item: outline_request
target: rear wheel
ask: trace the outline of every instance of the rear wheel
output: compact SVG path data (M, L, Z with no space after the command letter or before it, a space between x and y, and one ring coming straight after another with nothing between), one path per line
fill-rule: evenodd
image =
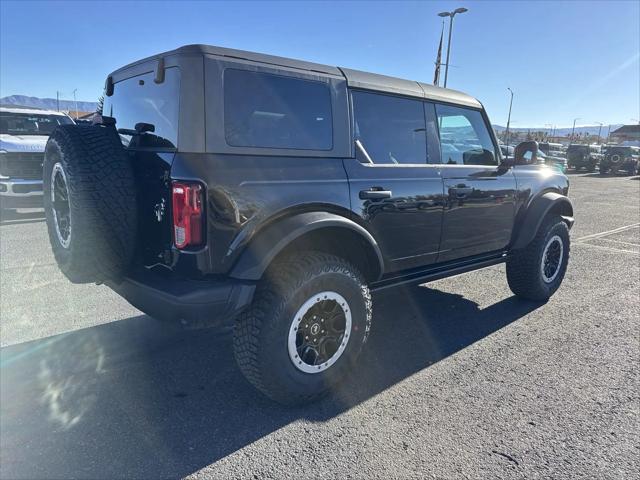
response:
M237 321L234 336L234 351L238 366L249 382L271 399L284 404L297 404L310 401L330 391L354 366L368 335L371 323L372 305L369 290L357 269L344 260L332 255L316 252L304 252L280 261L271 268L259 286L252 305Z
M60 269L71 282L78 283L98 282L119 277L127 270L134 253L137 223L137 211L133 172L116 132L111 128L89 125L65 125L55 128L47 143L43 168L44 205L49 237L53 252Z
M543 223L532 242L524 248L513 252L506 262L506 269L508 284L513 293L523 298L539 301L545 301L552 296L559 287L564 277L569 260L570 242L568 227L561 217L553 215L547 218Z

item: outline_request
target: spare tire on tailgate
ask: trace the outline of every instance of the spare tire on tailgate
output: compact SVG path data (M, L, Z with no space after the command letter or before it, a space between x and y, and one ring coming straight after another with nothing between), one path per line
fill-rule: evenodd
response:
M76 283L100 282L122 276L131 264L136 242L137 210L134 175L127 155L114 128L100 125L62 125L55 129L47 142L43 167L44 202L49 238L58 266L70 281Z

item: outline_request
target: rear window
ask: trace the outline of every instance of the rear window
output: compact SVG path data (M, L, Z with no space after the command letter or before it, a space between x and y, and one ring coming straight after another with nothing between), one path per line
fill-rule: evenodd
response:
M333 146L332 113L330 92L328 86L322 82L242 70L226 69L224 75L224 117L226 142L229 146L310 150L331 150Z
M134 130L137 123L145 123L153 125L154 131L137 136L133 136L120 132L120 136L124 145L132 147L177 148L178 128L180 72L176 67L166 68L164 82L158 84L154 82L154 73L150 72L115 83L113 95L104 99L103 115L116 118L116 127L120 130L126 129Z

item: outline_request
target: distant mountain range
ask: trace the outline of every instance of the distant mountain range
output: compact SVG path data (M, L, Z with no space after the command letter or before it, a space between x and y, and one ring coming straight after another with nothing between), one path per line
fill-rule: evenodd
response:
M599 125L593 126L575 126L575 134L579 134L598 135L600 127ZM530 130L532 132L551 132L551 129L547 127L542 128L540 127L510 127L510 130L516 132L526 132ZM565 136L571 134L572 128L568 127L569 128L556 128L553 135L560 136ZM603 125L599 135L606 136L610 125ZM498 125L492 125L495 131L500 133L507 129L506 127ZM611 132L622 126L622 124L611 124Z
M51 110L58 110L57 102L55 98L42 98L20 95L13 95L0 98L0 105L6 106L11 105L28 107ZM77 101L77 109L81 112L91 112L96 111L97 106L97 102ZM63 111L76 111L76 103L72 100L59 100L59 109Z

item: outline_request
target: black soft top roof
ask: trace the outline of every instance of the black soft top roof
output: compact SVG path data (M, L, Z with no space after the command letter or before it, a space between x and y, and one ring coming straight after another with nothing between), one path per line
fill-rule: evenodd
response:
M174 50L161 53L140 60L127 65L114 71L110 75L122 72L137 65L164 57L175 55L198 54L232 58L268 64L345 78L349 86L354 87L412 96L479 108L483 107L479 101L473 97L455 90L438 87L420 82L360 71L271 55L200 44L193 44L180 47Z

